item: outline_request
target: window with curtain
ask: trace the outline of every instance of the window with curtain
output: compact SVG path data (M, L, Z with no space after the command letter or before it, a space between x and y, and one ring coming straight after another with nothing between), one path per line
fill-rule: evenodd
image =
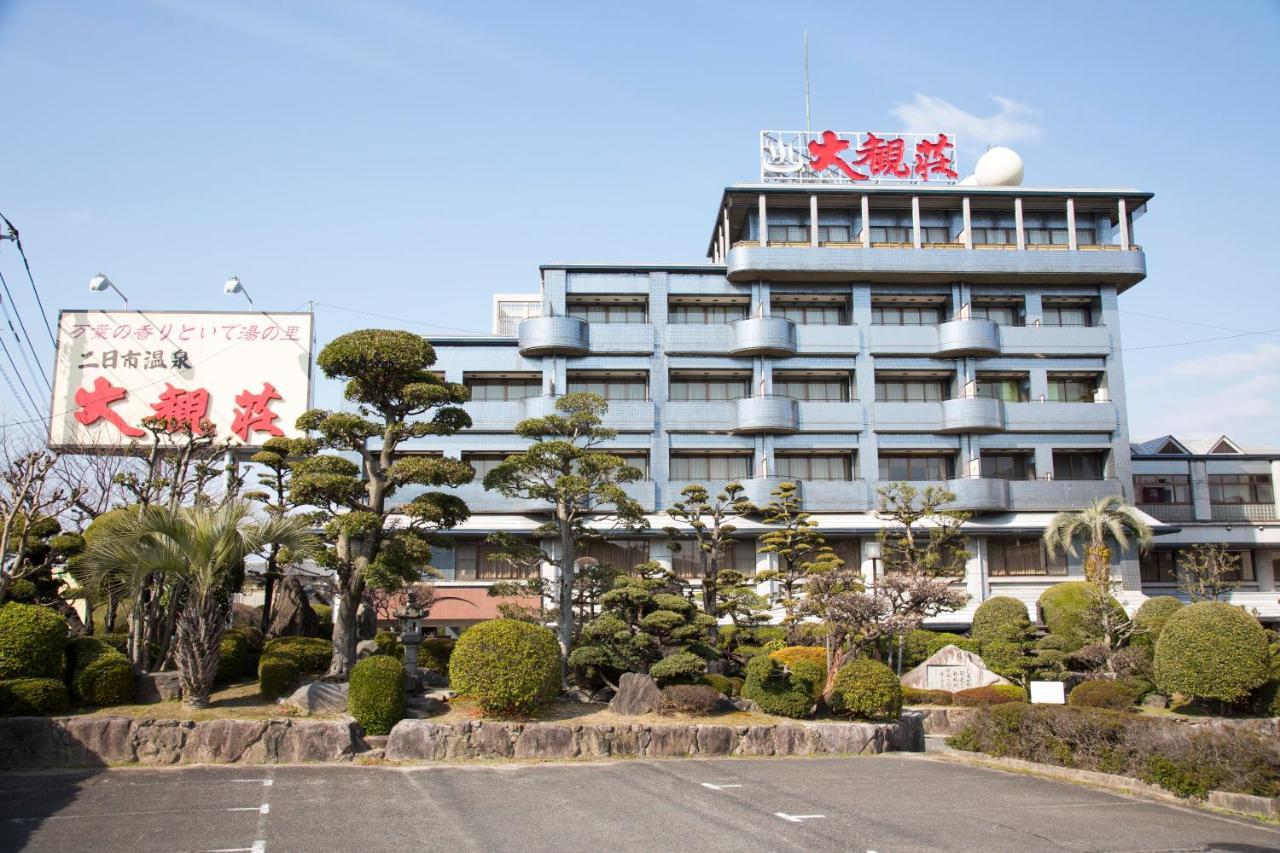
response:
M1089 451L1079 452L1054 450L1053 455L1054 478L1059 480L1090 481L1103 480L1105 475L1106 451Z
M971 240L974 245L1017 245L1016 229L1012 227L971 227Z
M1139 503L1176 505L1189 505L1193 503L1191 492L1190 479L1188 475L1169 475L1135 474L1133 479L1135 492Z
M593 393L611 401L643 401L648 399L647 377L596 376L588 374L571 374L568 377L567 385L569 393L585 392Z
M484 476L490 471L506 460L508 456L512 455L515 451L509 452L463 452L460 459L471 466L476 472L473 482L478 483L483 480Z
M650 478L649 451L605 450L603 451L622 458L629 465L642 471L644 480Z
M670 476L672 480L683 480L719 482L746 479L751 476L752 457L747 454L712 454L672 453L670 460Z
M776 474L781 477L802 480L837 480L846 481L852 479L852 469L853 453L849 451L842 453L801 454L787 453L779 453L775 456Z
M1048 575L1065 575L1067 571L1066 556L1061 550L1051 558L1040 537L1007 538L1003 537L994 537L987 540L988 572L993 577Z
M851 399L850 380L848 376L834 377L808 376L774 372L773 393L804 401L847 401Z
M1052 402L1095 402L1095 396L1099 386L1099 379L1095 376L1065 376L1048 374L1048 400Z
M497 547L482 540L457 540L454 545L456 580L514 580L538 577L538 566L535 560L526 564L514 565L493 555Z
M1273 489L1270 474L1209 474L1210 501L1214 504L1268 504L1273 502Z
M694 539L680 540L680 551L672 553L672 569L676 576L687 579L697 579L705 576L705 554ZM719 569L723 570L728 569L740 572L745 575L754 576L756 569L756 544L754 540L739 539L720 553Z
M949 381L935 378L910 379L906 378L888 377L882 379L878 377L875 385L877 402L918 402L939 401L948 398L950 385Z
M934 226L930 225L921 227L921 237L922 243L945 243L956 242L950 228L946 226Z
M879 479L883 481L929 481L951 479L954 471L954 457L950 455L894 454L881 454L879 458Z
M809 242L809 229L807 225L791 224L776 224L770 223L768 227L769 242Z
M1085 304L1062 304L1045 301L1042 307L1042 325L1058 327L1063 326L1094 326L1092 308Z
M1178 553L1174 550L1160 550L1152 549L1147 552L1139 554L1140 578L1143 583L1177 583L1177 577L1176 558Z
M749 395L750 376L682 376L677 374L671 377L669 383L669 401L728 401Z
M971 316L975 318L987 319L1004 326L1022 326L1024 321L1024 310L1022 302L976 302L971 307Z
M647 305L643 303L604 303L568 302L566 310L567 315L592 323L647 323Z
M979 397L997 399L1009 402L1025 402L1029 400L1029 377L1025 375L1009 376L978 373L975 382L975 394Z
M585 563L603 564L620 571L629 572L637 565L646 562L650 559L650 542L645 539L591 539L581 548L575 565L582 567Z
M471 375L464 375L464 384L471 392L471 401L476 402L520 400L542 395L542 380L540 375L534 375L511 377L487 377Z
M936 325L940 322L941 314L941 306L933 305L897 305L890 303L873 304L872 313L872 322L876 325L907 326Z
M847 303L838 301L826 302L788 302L784 300L774 300L771 306L771 311L774 316L780 316L802 325L843 325L848 323Z
M872 225L870 229L870 239L872 243L913 243L913 230L911 226L880 226Z
M668 309L668 322L676 324L726 324L747 317L749 306L746 302L738 303L704 303L672 302Z
M857 235L849 224L823 224L818 225L818 236L819 242L835 242L842 243L855 242Z
M981 477L1010 480L1032 480L1036 478L1033 453L1006 453L982 451L980 457L980 467Z

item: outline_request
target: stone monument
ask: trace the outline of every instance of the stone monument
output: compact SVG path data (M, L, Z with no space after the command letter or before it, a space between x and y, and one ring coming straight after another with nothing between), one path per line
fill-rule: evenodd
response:
M988 669L978 654L964 650L954 645L948 645L939 650L922 663L903 676L901 680L903 686L920 689L939 690L954 692L974 687L1009 683L1006 679Z

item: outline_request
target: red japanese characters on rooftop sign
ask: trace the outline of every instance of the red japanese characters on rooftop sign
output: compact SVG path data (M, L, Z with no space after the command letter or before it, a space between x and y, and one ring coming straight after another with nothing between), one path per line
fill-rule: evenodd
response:
M310 372L312 324L311 314L250 312L214 313L66 311L60 317L50 434L51 447L109 448L153 442L157 434L181 432L254 447L271 437L299 435L293 424L310 405Z
M950 134L845 132L819 131L761 131L761 180L772 183L953 183L957 181L955 137Z

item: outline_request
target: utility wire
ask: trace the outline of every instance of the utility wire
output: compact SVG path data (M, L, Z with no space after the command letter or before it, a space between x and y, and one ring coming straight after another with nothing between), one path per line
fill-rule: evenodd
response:
M1232 332L1256 334L1275 334L1275 331L1258 331L1218 325L1189 320L1150 314L1126 309L1117 309L1122 313L1170 322Z
M13 239L22 261L34 295L38 309L51 343L56 348L56 340L49 323L48 314L44 306L32 274L31 268L23 247L18 230L9 219L0 212L0 217Z
M20 337L17 330L13 328L12 321L9 317L9 309L4 303L4 299L0 297L0 308L3 308L3 313L16 340L21 341L25 338L26 345L35 361L35 370L28 365L28 369L34 375L39 376L50 389L48 376L45 372L28 333L20 311L14 301L8 285L2 273L0 273L0 283L8 300L8 304L13 306L13 312L23 333ZM25 363L26 357L24 353L23 358Z
M33 406L36 413L41 412L41 407L36 401L21 374L18 370L15 362L9 350L2 337L0 337L0 349L4 354L9 362L20 385Z
M1177 347L1208 342L1226 340L1259 335L1270 335L1280 333L1280 329L1265 330L1242 332L1237 334L1211 337L1187 341L1122 348L1123 352L1164 348Z

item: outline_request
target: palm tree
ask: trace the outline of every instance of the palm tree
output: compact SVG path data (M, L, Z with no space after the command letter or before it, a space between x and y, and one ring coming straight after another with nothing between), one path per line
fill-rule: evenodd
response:
M1094 500L1091 505L1080 510L1060 512L1051 520L1042 538L1051 556L1060 549L1075 556L1077 540L1083 541L1085 549L1085 574L1087 581L1108 589L1111 582L1111 552L1108 540L1113 540L1122 549L1128 548L1131 539L1135 541L1140 551L1145 551L1152 543L1152 531L1138 510L1116 495Z
M168 594L181 601L176 623L175 659L185 704L192 708L207 707L219 659L219 645L226 627L231 600L228 579L248 556L272 545L288 548L294 555L305 556L318 548L319 542L303 518L276 516L256 519L248 503L235 499L215 508L198 506L171 511L154 506L120 519L108 535L94 542L81 557L78 567L92 588L109 587L158 574L174 579ZM120 573L120 566L131 566L128 573Z

